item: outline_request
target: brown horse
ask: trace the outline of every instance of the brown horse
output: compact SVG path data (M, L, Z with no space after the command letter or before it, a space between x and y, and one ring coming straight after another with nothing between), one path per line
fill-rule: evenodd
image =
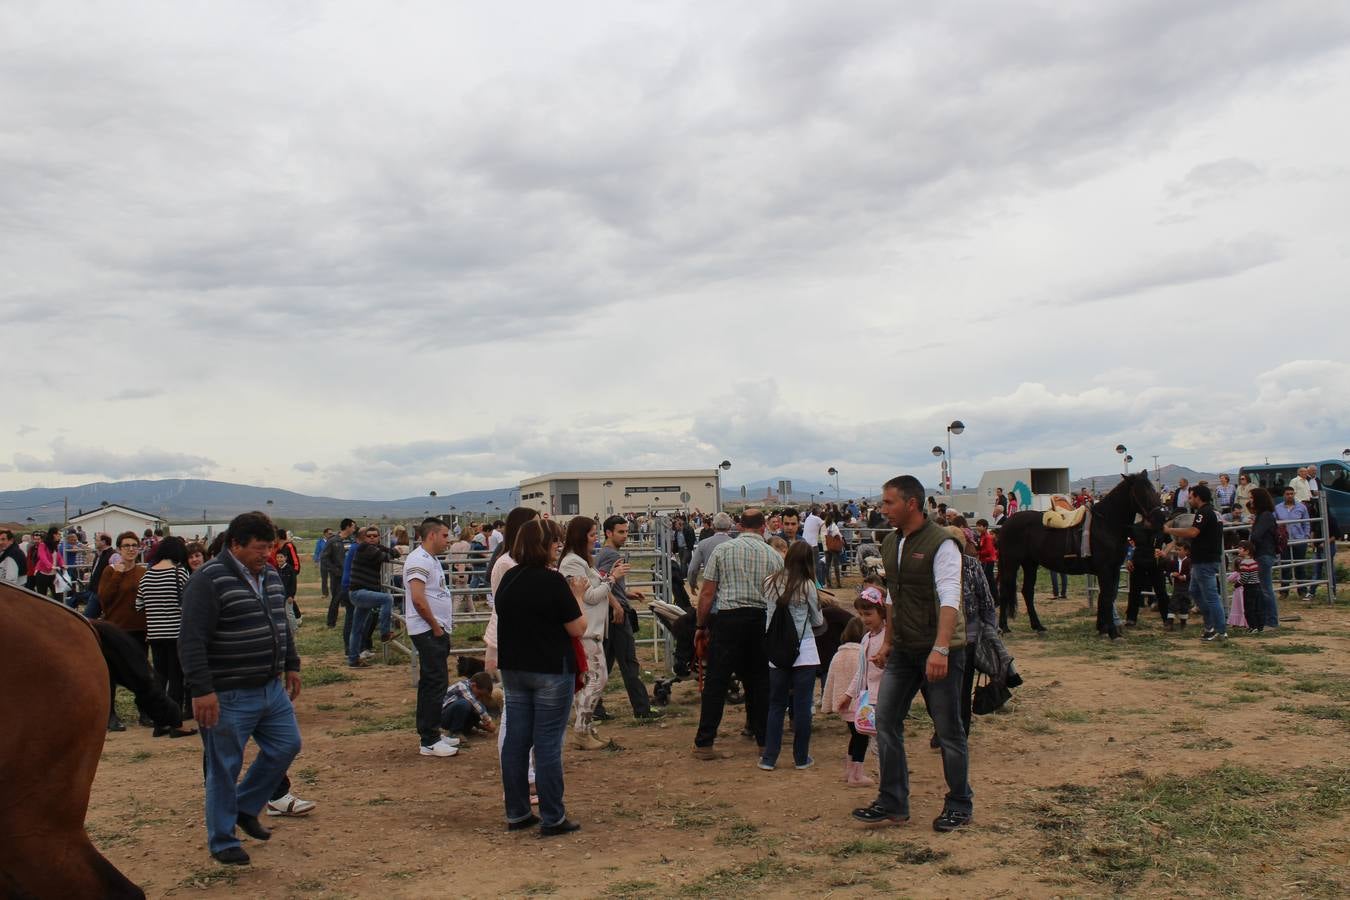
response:
M0 836L0 896L31 898L144 898L144 893L101 855L90 842L84 826L91 788L106 734L110 695L108 671L94 629L78 614L31 591L0 582L0 718Z

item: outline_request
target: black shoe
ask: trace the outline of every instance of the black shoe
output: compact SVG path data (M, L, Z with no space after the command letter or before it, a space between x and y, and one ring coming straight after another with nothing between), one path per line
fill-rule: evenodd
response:
M940 749L940 742L938 737L936 733L931 736L929 745L931 749Z
M539 817L532 813L529 817L518 822L510 823L507 824L508 831L519 831L527 829L537 825L541 821Z
M539 833L541 837L556 836L571 833L580 830L580 824L565 818L563 821L555 825L547 826L540 826Z
M612 718L603 707L597 705L597 706L592 714L592 719L599 721L608 721Z
M644 712L634 714L635 719L648 720L660 719L664 717L664 711L653 709L649 709Z
M908 817L903 817L895 813L890 812L881 807L878 803L874 802L870 806L853 810L852 815L854 819L869 825L880 824L902 824L908 821Z
M152 736L157 737L167 735L173 738L181 738L197 734L196 729L184 730L175 726L155 726Z
M154 722L151 717L144 713L140 713L138 720L140 726L145 727L154 727Z
M109 717L107 729L110 732L122 732L126 731L126 727L117 716L114 714Z
M938 832L949 832L957 830L971 823L973 816L970 814L957 812L945 808L942 813L933 823L934 830Z
M217 861L223 864L230 865L247 865L251 862L248 855L241 847L235 846L211 853L212 857Z
M246 834L255 839L261 841L269 840L271 836L271 831L260 822L256 816L248 815L240 813L237 817L237 824Z

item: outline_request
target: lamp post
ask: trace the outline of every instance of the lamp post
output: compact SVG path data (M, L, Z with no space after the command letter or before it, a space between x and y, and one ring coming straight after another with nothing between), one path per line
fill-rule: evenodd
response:
M712 511L714 513L722 510L721 487L721 472L727 471L731 468L731 464L730 460L724 459L714 471L715 495L715 505Z
M603 504L607 514L612 514L613 510L608 501L608 489L614 485L613 480L607 480L602 483L602 489Z
M838 476L839 474L838 469L832 466L827 469L827 474L833 477L834 481L834 487L836 495L836 501L840 501L840 492Z
M951 448L951 439L952 435L959 435L963 433L966 427L961 420L953 420L947 427L947 488L949 493L953 492L954 479L953 464L953 458Z
M1127 456L1127 448L1122 444L1117 444L1115 448L1115 452L1123 457L1132 458ZM1127 472L1128 463L1123 461L1123 470Z
M1342 453L1343 460L1350 461L1350 448L1345 448Z
M949 490L947 485L948 477L948 465L945 457L946 453L941 445L934 445L931 452L934 457L941 459L940 470L940 484L945 490Z

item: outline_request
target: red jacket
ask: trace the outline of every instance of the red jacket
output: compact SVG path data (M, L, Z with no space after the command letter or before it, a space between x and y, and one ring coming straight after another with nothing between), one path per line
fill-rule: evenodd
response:
M986 531L980 539L978 551L978 558L981 563L989 563L998 561L998 554L996 541L992 532Z

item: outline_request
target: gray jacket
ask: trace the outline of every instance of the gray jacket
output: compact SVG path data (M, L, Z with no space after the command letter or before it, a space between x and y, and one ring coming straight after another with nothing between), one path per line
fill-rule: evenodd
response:
M698 542L694 547L687 570L686 584L691 593L696 590L703 573L703 567L711 557L713 551L721 544L733 538L729 532L718 532Z

